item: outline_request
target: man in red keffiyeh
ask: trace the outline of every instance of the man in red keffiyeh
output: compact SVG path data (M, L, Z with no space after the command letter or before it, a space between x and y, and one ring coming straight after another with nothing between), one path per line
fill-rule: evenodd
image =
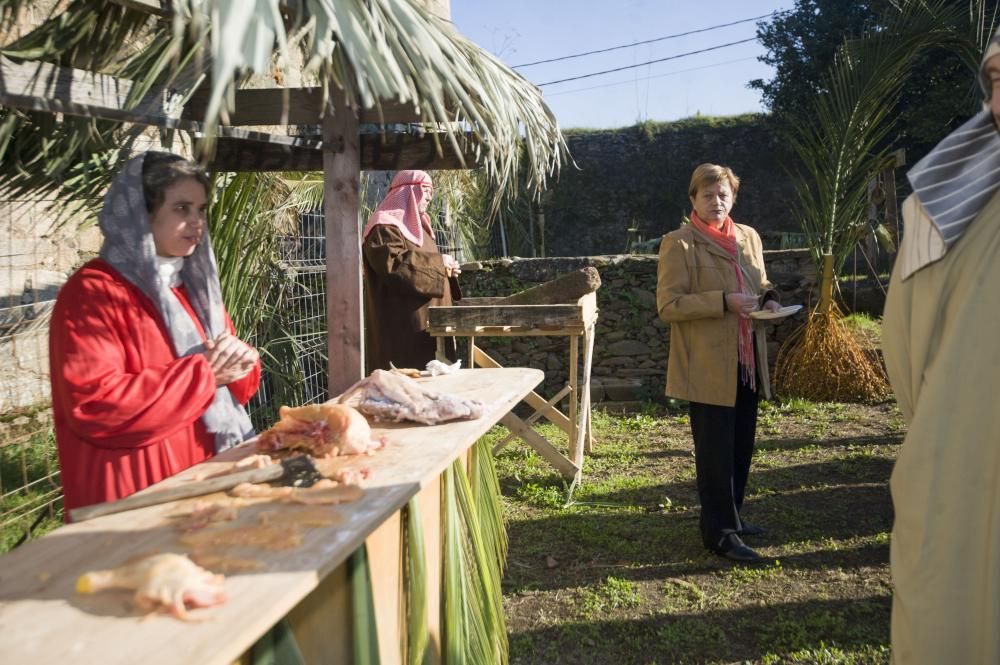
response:
M439 253L427 209L433 195L433 185L430 175L422 171L406 170L397 173L385 198L372 214L363 231L363 250L365 278L367 370L388 369L390 365L421 369L436 356L436 342L427 332L427 311L430 306L449 305L461 296L457 280L459 265L450 255ZM448 352L454 356L454 342L449 339Z
M659 318L671 324L666 395L689 402L701 513L700 523L703 542L709 550L738 562L756 562L760 557L742 541L742 536L761 535L764 529L745 523L740 514L754 446L758 396L770 397L766 344L759 324L748 316L759 308L777 311L781 306L765 274L760 237L751 227L735 224L729 216L739 188L739 180L730 168L704 163L694 170L688 191L692 206L691 223L663 237L658 267L657 300Z

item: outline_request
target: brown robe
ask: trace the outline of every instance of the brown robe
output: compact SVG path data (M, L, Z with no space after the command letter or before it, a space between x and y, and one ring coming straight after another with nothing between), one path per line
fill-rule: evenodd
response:
M418 247L403 236L399 229L391 225L381 224L373 229L362 244L365 278L365 311L367 372L377 369L389 369L390 363L397 367L422 369L436 354L436 340L426 332L429 306L450 305L461 296L457 280L447 276L442 257L433 238L425 231L423 245ZM446 353L452 359L455 355L454 338L446 338Z

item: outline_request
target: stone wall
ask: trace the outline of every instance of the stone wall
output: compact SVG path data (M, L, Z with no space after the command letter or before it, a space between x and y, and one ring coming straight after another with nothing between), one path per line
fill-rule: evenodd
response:
M589 257L534 259L499 259L465 266L460 279L465 296L492 296L507 295L579 268L593 266L599 270L603 282L598 294L599 319L597 324L591 386L593 402L625 403L662 398L664 391L669 339L669 325L657 318L655 297L657 260L656 255L610 255ZM569 343L566 337L477 338L477 344L504 366L526 366L542 369L547 373L543 393L548 396L558 391L568 380ZM808 304L815 282L815 271L807 250L765 251L765 260L769 277L779 291L784 304ZM804 321L807 309L794 316L765 323L770 360L772 365L781 343Z
M730 166L743 181L732 217L759 230L767 247L780 248L773 240L783 232L800 232L798 224L789 214L790 203L795 200L795 190L787 172L797 170L797 161L766 115L746 115L726 118L697 118L669 123L644 123L631 127L608 130L568 130L565 135L575 164L566 164L544 199L546 253L550 256L579 256L600 255L626 251L627 230L634 225L642 239L654 239L679 226L681 217L690 211L687 190L693 169L700 163L713 162Z
M95 225L81 227L72 221L56 223L49 211L51 202L0 200L0 323L0 413L49 401L48 364L48 328L51 309L58 289L80 263L96 253L100 243L100 235Z

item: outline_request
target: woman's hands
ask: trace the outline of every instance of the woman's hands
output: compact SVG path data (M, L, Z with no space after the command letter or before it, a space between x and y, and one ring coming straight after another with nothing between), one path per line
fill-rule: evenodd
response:
M457 277L461 272L460 265L450 254L442 254L445 269L447 277Z
M749 318L749 314L757 309L758 305L758 301L757 297L736 292L732 292L725 295L726 306L729 311L738 315L742 318Z
M221 334L213 340L208 340L205 344L206 350L204 354L210 365L215 376L217 386L226 385L242 378L251 372L259 359L259 355L255 349L230 333L226 332Z
M727 293L725 297L727 310L737 314L742 318L749 318L750 313L758 309L758 297L747 295L735 292L731 293ZM769 311L777 311L781 309L780 301L774 300L769 300L762 305L761 309Z

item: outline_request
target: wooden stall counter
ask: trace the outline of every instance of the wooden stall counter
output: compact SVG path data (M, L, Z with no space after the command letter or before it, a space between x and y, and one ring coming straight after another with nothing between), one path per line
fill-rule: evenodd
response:
M190 511L193 499L121 513L65 526L0 557L0 659L6 663L54 664L87 663L228 665L239 660L258 639L283 618L289 617L307 663L351 663L350 614L344 562L367 540L373 592L377 602L381 663L399 663L400 603L399 511L412 497L418 497L428 525L440 522L440 475L544 378L541 370L523 368L467 369L450 375L423 379L433 389L487 403L486 413L479 419L435 425L391 424L373 427L374 432L385 437L386 447L370 456L335 458L337 469L368 469L364 495L355 502L334 507L340 521L332 526L304 529L302 544L290 549L254 549L257 570L226 574L226 604L192 612L200 620L185 622L164 614L143 617L134 607L129 592L110 591L82 596L75 591L76 578L88 571L116 567L139 555L162 552L188 553L176 525L176 515ZM216 471L253 451L243 445L160 483L156 488L170 486ZM440 578L440 531L434 527L425 537L430 588ZM294 510L291 506L275 502L251 506L245 518L255 520L259 510ZM430 629L432 645L440 643L437 620L432 612ZM428 600L431 608L438 599L435 591ZM438 648L432 650L431 661L437 661Z

